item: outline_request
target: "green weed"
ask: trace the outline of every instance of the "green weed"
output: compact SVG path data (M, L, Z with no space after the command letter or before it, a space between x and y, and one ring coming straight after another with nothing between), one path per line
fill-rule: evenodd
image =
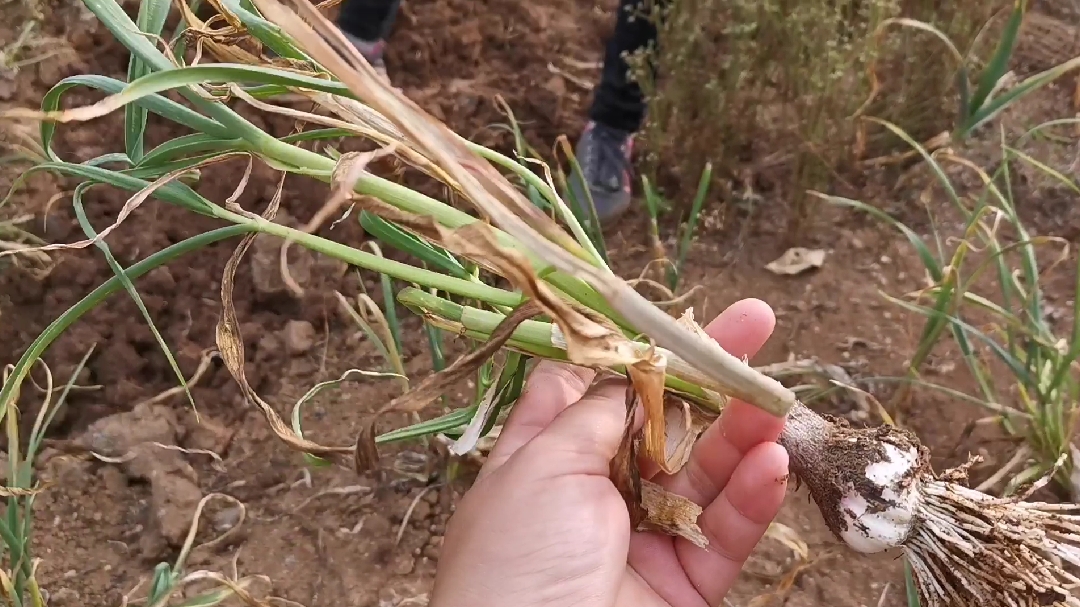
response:
M1050 471L1063 453L1070 458L1055 478L1062 487L1074 491L1070 478L1073 468L1070 446L1079 411L1080 383L1077 364L1080 347L1080 290L1075 293L1069 315L1072 333L1057 334L1047 316L1049 307L1041 284L1049 269L1040 265L1036 249L1052 245L1063 248L1050 266L1058 265L1069 257L1069 245L1058 238L1031 234L1018 215L1013 167L1022 164L1072 193L1080 196L1080 183L1023 152L1017 145L1030 137L1029 132L1011 143L1002 135L998 168L991 174L964 158L944 151L933 155L895 125L882 123L914 148L931 170L953 211L962 217L963 233L947 239L934 219L933 205L927 205L931 218L930 242L896 219L863 202L819 194L825 200L871 214L902 233L926 269L930 285L904 298L886 295L891 302L926 318L917 349L910 358L908 380L922 382L921 373L937 343L949 334L980 392L980 403L998 417L1004 431L1025 439L1024 456L1015 458L1014 465L1025 464L1004 489L1008 492ZM973 194L964 194L948 175L946 165L975 173L983 187ZM909 388L904 388L893 398L893 406L907 396ZM979 286L981 279L992 279L992 293ZM1077 284L1080 289L1080 262L1077 264Z

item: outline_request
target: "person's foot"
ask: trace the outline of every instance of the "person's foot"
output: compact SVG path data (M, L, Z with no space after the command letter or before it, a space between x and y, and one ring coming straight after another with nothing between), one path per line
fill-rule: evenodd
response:
M610 224L627 210L631 202L631 156L633 141L633 133L612 128L590 120L576 145L575 153L584 178L575 171L571 172L568 185L573 198L569 203L579 205L583 219L590 216L588 207L589 201L585 193L586 188L591 195L600 225Z
M376 71L380 76L389 81L388 75L384 60L385 40L367 41L361 39L346 32L343 32L345 36Z

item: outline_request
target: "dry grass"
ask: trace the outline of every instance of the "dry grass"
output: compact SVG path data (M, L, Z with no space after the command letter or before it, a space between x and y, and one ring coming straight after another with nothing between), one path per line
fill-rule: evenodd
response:
M689 200L706 161L724 169L716 177L737 179L743 187L751 177L770 176L769 181L788 185L785 191L796 227L809 210L805 190L825 187L858 156L877 156L904 144L881 129L867 133L867 141L856 146L858 120L853 120L869 97L872 71L882 87L876 102L863 109L863 113L893 122L921 141L949 128L956 112L953 74L957 66L943 56L944 47L926 32L885 25L890 18L905 17L925 21L939 28L961 49L967 49L988 20L1005 5L987 0L948 4L923 0L878 0L811 3L783 0L722 2L715 0L670 3L662 10L656 0L644 0L643 17L659 21L657 47L630 57L634 72L649 101L649 116L642 132L646 174L654 181L674 186L676 198Z

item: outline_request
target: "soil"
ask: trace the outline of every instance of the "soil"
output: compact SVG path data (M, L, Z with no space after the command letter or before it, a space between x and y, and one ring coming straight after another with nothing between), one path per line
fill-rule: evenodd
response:
M175 389L176 377L132 298L120 292L77 322L50 347L44 358L57 385L65 384L88 351L88 363L49 432L50 445L38 460L43 476L55 482L35 504L37 573L53 605L117 605L143 597L155 565L176 560L200 499L217 493L202 515L196 544L228 532L223 539L192 551L185 570L257 577L251 591L309 605L426 605L445 524L465 483L440 484L442 463L422 445L410 443L385 450L393 471L383 486L336 469L303 467L303 460L278 440L218 359L211 360L190 391L196 409ZM882 298L925 287L924 271L904 238L865 217L823 205L803 228L797 245L827 250L823 267L790 277L764 269L788 248L783 189L772 189L748 211L722 222L709 210L686 264L683 284L701 286L690 301L704 320L743 296L771 303L779 318L773 339L752 362L761 365L797 358L841 366L879 401L888 402L897 384L865 378L901 375L922 331L922 320ZM511 150L499 98L513 110L531 145L548 150L559 135L574 137L581 130L606 35L614 21L612 1L407 0L389 48L388 67L396 85L458 133L488 146ZM243 333L249 382L282 416L315 383L338 377L345 369L380 367L378 353L340 312L334 293L380 292L374 280L292 246L288 266L305 294L290 296L276 269L279 243L259 239L236 276L235 302ZM774 537L763 542L729 600L734 605L774 606L905 606L902 567L895 554L859 558L834 541L804 489L793 489L778 520L806 543L807 561ZM138 280L142 301L185 376L191 379L214 346L222 272L235 239L200 249ZM46 268L22 257L0 269L0 363L14 363L44 327L113 273L98 249L53 252ZM124 78L128 55L80 6L44 5L42 59L0 74L0 103L36 107L47 88L68 75L91 73ZM972 427L987 411L933 390L914 390L892 413L931 447L936 470L964 462L972 452L986 456L972 474L984 479L1011 457L1014 447L986 426ZM305 406L304 433L323 444L350 445L363 415L400 392L391 380L365 380L325 392ZM139 208L106 240L112 254L125 266L173 243L218 226L215 221L154 201ZM75 242L83 238L61 179L39 173L0 212L33 217L22 227L48 242ZM930 229L919 199L931 177L919 168L874 175L858 197L894 213L921 234ZM1075 240L1080 235L1077 198L1031 178L1021 210L1035 233ZM55 147L62 156L82 160L123 149L123 117L118 113L88 123L63 125ZM635 278L650 258L645 214L636 208L607 236L617 272ZM1003 119L1013 127L1072 114L1069 87L1051 87ZM302 178L284 183L283 220L304 223L320 208L327 189ZM420 321L402 310L406 369L415 382L431 369ZM932 352L933 381L974 395L975 387L949 345ZM115 220L127 196L97 187L83 197L89 220L99 232ZM206 169L197 189L212 201L231 195L243 166L238 162ZM256 165L240 204L259 210L274 196L274 172ZM851 396L833 396L812 406L861 424L881 421ZM39 365L19 400L27 430L43 399L47 376ZM1047 279L1047 294L1057 306L1071 305L1073 281L1066 263ZM356 246L364 237L356 221L344 221L319 233ZM175 128L151 118L148 145L179 135ZM291 123L248 113L256 123L278 136L289 133ZM67 105L90 103L101 96L76 88ZM956 221L945 209L941 226L955 236ZM14 41L14 32L0 23L0 41ZM6 171L0 178L5 191L16 173ZM105 458L78 457L88 447ZM463 403L468 386L450 401Z

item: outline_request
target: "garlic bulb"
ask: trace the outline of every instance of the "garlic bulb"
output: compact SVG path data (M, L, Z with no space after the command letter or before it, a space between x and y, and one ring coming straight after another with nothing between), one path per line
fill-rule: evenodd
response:
M1080 505L1027 502L1027 498L1052 478L1053 470L1021 495L1000 499L958 484L965 479L967 465L935 476L929 464L929 453L909 431L885 426L867 429L850 428L843 420L824 417L799 404L792 409L779 442L789 451L791 472L806 486L833 534L858 553L875 553L899 547L908 559L923 607L1080 607L1080 577L1064 568L1066 564L1080 569Z
M864 472L866 479L878 489L869 498L853 485L840 500L841 519L846 526L840 533L840 537L851 548L862 553L875 553L900 546L909 538L916 524L920 497L917 480L918 449L911 447L904 449L883 441L884 459L867 465Z
M871 429L850 428L844 420L823 417L800 405L791 410L780 442L789 453L797 481L807 485L830 530L854 550L863 553L875 553L904 545L919 523L920 481L929 470L929 453L910 432L885 426Z

